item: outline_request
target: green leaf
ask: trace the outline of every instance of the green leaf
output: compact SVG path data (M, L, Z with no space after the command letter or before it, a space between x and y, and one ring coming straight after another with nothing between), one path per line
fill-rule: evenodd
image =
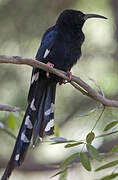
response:
M118 121L114 121L110 123L104 128L104 131L107 131L112 128L118 124Z
M57 142L65 142L69 141L65 138L61 137L54 137L49 139L52 141Z
M101 159L101 157L96 148L90 144L87 144L86 146L89 153L92 158L97 160L100 161Z
M60 175L60 174L65 172L66 170L67 172L67 168L65 168L65 169L58 172L52 176L50 177L52 178L58 175Z
M58 127L57 123L55 123L54 128L54 135L57 137L59 137L59 125Z
M98 138L99 138L111 135L118 133L118 131L113 131L113 132L102 134L98 136L95 137Z
M105 176L99 179L96 180L110 180L116 178L118 175L118 173L112 173L112 174Z
M60 168L64 168L74 160L75 160L75 158L79 156L79 153L75 153L73 154L67 158L60 164Z
M13 112L9 113L7 124L10 129L14 130L16 128L17 124L16 120L13 113L11 113Z
M113 161L102 166L101 166L94 171L99 171L105 169L115 166L118 164L118 160L114 161Z
M59 179L60 180L67 180L67 168L65 168L61 173Z
M86 170L91 171L91 166L90 161L88 157L85 153L81 152L80 153L80 160L83 166Z
M49 139L54 142L50 144L52 145L56 144L67 143L76 142L78 141L70 140L65 139L67 138L59 137L54 137Z
M60 141L51 143L51 145L61 144L73 142L77 142L75 141L71 140L73 141L69 140L71 141Z
M115 145L112 149L112 153L114 153L118 152L118 145Z
M85 142L78 142L74 143L68 144L63 147L68 148L80 145L84 143Z
M95 137L95 136L94 132L90 132L86 137L86 142L89 144L91 144Z

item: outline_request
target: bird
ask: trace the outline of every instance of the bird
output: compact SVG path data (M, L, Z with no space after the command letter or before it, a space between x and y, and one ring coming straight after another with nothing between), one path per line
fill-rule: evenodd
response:
M41 141L44 136L48 135L52 135L54 130L54 115L55 99L56 87L58 83L63 82L62 79L53 74L40 69L35 66L32 71L30 86L28 97L28 104L22 123L21 128L20 128L12 154L1 180L7 180L10 176L13 170L17 167L21 165L26 155L29 146L32 140L34 148L36 143L38 136ZM56 23L52 27L48 28L44 34L39 48L35 58L38 61L45 63L49 66L53 68L53 67L63 71L67 72L70 82L72 78L71 68L76 64L79 59L81 55L81 48L85 38L85 36L82 30L84 24L88 19L93 18L98 18L107 19L106 17L101 15L95 14L86 14L78 10L67 9L62 12L57 19Z

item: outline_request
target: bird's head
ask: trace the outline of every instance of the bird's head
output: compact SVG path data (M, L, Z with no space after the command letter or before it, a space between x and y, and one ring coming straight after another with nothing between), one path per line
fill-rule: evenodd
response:
M83 26L83 25L87 19L92 18L100 18L107 19L106 17L96 14L84 14L84 13L80 11L74 10L68 9L70 10L64 10L60 15L57 21L57 24L68 27L69 29L69 27L73 28L71 27L75 28L74 27L82 28Z

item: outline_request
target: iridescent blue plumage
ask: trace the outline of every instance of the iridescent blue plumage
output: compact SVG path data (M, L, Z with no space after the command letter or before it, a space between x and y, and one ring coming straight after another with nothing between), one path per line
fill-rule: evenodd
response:
M54 44L57 36L57 31L56 30L51 28L51 29L48 30L44 35L39 49L38 50L37 54L36 55L36 59L42 61L43 61L43 59L46 49L48 49L50 51Z

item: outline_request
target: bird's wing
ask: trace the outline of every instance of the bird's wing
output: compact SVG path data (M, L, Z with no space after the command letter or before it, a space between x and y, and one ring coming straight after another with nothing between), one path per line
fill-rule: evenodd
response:
M36 55L36 59L40 61L45 62L45 58L47 57L51 50L54 44L58 33L57 32L55 29L49 30L51 29L47 30L43 37L40 47L38 50L37 54Z
M46 63L47 63L47 60L45 58L47 57L51 50L54 44L57 37L57 33L58 35L57 31L52 28L51 28L47 30L42 39L42 41L39 49L38 50L37 54L36 55L36 60ZM39 72L39 68L33 68L32 72L31 81L30 88L28 96L28 102L30 103L32 100L33 95L35 87L36 81L38 80L40 71Z

